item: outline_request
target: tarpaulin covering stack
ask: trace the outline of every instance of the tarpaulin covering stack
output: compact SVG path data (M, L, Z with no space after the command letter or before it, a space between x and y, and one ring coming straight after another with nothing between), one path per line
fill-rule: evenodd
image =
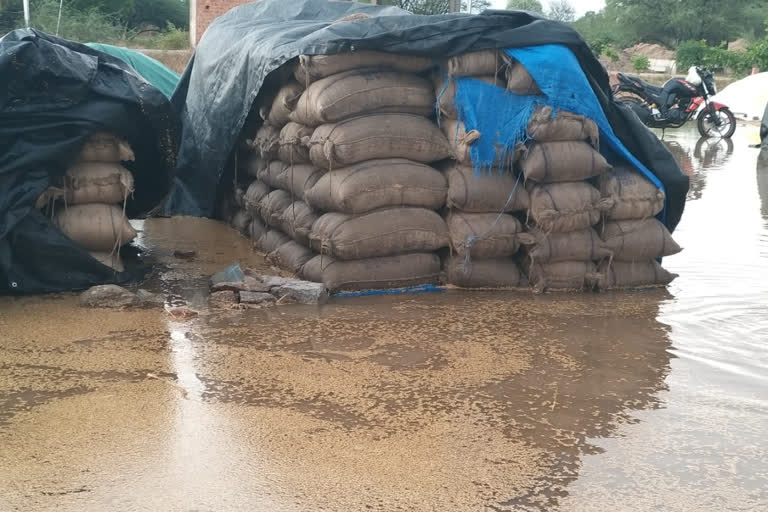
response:
M92 251L111 253L114 246L104 243L110 236L118 246L133 236L124 220L145 214L157 206L168 192L175 163L177 130L176 117L167 98L122 61L82 45L32 30L16 30L0 39L0 290L22 293L33 293L80 289L103 283L123 283L137 279L144 273L142 269L126 264L125 272L116 272L120 262L97 254L106 265L90 254L88 247L76 241L71 222L75 216L92 219L89 228L99 225L96 243L87 242ZM60 198L62 204L69 199L67 217L51 217L37 207L37 201L50 186L62 186L71 196ZM122 147L134 155L119 154L120 147L95 134L114 134L131 145ZM98 208L102 223L95 223L92 213L82 211ZM117 155L100 156L97 151L118 151ZM68 236L54 224L54 219L73 236ZM94 234L80 233L82 241ZM95 149L97 154L91 157L83 156ZM112 196L98 196L106 191Z
M244 210L229 215L242 230L257 235L252 218L262 223L269 246L256 242L286 268L335 288L375 287L433 281L437 250L449 281L461 286L519 286L533 265L581 263L579 286L553 286L541 280L541 288L608 286L595 267L605 257L609 267L614 261L597 231L611 200L601 195L597 180L617 163L639 173L665 194L659 220L673 230L681 215L688 184L669 153L632 114L609 98L607 75L578 35L566 26L519 12L487 12L481 15L413 16L395 8L310 0L289 3L267 0L233 9L209 27L173 98L185 122L177 176L166 208L170 212L213 216L217 203L244 204ZM391 271L409 256L420 271L418 280L399 279ZM587 242L598 246L589 254L568 249ZM248 210L248 198L263 194L256 209ZM259 153L246 156L238 150L245 144ZM278 251L290 238L296 251ZM434 168L442 170L443 182L438 181ZM374 273L395 277L380 280ZM247 183L248 173L259 181Z

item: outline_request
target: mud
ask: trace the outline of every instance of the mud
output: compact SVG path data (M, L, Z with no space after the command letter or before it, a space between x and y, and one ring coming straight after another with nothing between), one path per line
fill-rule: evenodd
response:
M667 290L579 295L450 292L412 296L335 299L322 306L298 306L242 311L208 311L205 307L206 276L234 261L267 271L270 265L236 232L212 221L193 219L154 219L137 224L146 256L158 266L147 287L193 303L202 314L181 322L159 310L97 311L78 308L76 295L0 299L0 510L38 511L419 510L575 511L590 510L764 510L768 505L768 277L768 191L756 167L757 153L737 138L732 153L707 160L695 156L696 139L687 131L664 135L687 155L696 185L676 237L686 251L664 261L666 267L682 276ZM173 252L195 250L193 259L175 258Z

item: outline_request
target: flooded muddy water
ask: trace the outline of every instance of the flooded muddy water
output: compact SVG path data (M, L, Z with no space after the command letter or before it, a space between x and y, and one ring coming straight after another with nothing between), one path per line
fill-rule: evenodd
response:
M175 320L161 310L99 311L80 309L75 295L0 299L0 510L27 511L302 511L306 510L681 511L768 511L768 158L764 167L739 131L731 144L707 144L688 131L667 132L664 139L693 180L687 208L674 238L686 249L663 264L681 276L666 290L626 293L533 295L507 292L449 292L408 296L335 299L320 307L294 306L245 311L208 311L205 307L206 276L233 261L262 270L270 267L231 228L201 219L152 219L139 224L142 245L157 268L147 287L190 302L202 314L189 320ZM197 250L193 260L174 258L174 250Z

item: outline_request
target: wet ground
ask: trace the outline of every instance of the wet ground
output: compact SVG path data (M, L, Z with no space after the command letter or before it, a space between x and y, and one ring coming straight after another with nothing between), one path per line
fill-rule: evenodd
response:
M262 269L269 267L235 232L208 221L181 219L150 220L141 224L141 242L159 266L148 287L188 300L203 314L180 322L157 310L106 312L80 309L75 295L0 300L0 511L302 511L306 510L685 511L768 511L768 166L757 168L758 153L739 129L732 145L700 143L694 131L667 132L664 138L693 180L686 212L674 237L686 250L663 263L680 276L667 291L573 295L450 292L414 296L338 299L320 307L290 306L263 310L207 312L204 308L206 277L231 261ZM175 249L199 251L193 262L173 258Z

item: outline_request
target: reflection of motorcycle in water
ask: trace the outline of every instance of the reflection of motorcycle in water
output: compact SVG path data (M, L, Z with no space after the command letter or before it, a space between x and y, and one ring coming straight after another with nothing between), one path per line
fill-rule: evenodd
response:
M725 164L733 153L734 145L732 139L710 139L702 136L697 142L694 149L694 156L700 163L700 169L708 169L714 167L720 167Z
M706 182L706 170L723 166L733 153L734 145L730 139L713 139L701 137L694 146L692 154L690 149L673 140L663 140L664 145L670 150L683 171L690 179L690 185L687 197L688 201L699 199L703 192Z

